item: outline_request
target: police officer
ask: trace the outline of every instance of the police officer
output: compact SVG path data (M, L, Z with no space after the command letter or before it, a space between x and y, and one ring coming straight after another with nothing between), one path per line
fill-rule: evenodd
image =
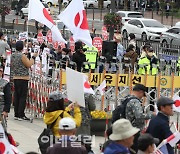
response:
M10 112L10 108L12 100L11 93L10 83L6 80L2 78L3 74L3 67L4 66L0 65L0 114L5 116L6 117L7 117L9 112Z
M169 122L170 115L171 116L173 116L173 109L172 105L174 104L174 101L171 99L167 97L161 97L157 102L157 106L159 111L158 115L151 120L147 129L147 133L151 134L154 137L159 139L160 141L160 143L165 139L172 135L173 134L170 129ZM166 144L167 146L168 154L174 154L173 148L168 144Z
M93 71L96 67L97 57L98 53L98 49L95 47L94 46L90 47L86 45L84 46L83 47L83 48L85 52L86 57L86 61L90 63L91 68ZM85 69L89 69L89 68L86 64Z
M157 57L155 55L152 47L149 47L147 51L145 55L144 53L144 56L140 58L140 60L138 62L138 68L139 66L138 73L140 75L145 75L145 74L149 75L153 75L153 76L158 74L159 61ZM155 93L153 92L151 92L150 95L154 100L155 97ZM154 107L152 106L150 106L150 110L153 111L154 111ZM152 101L150 101L150 104L154 105L154 102ZM151 88L155 89L157 88L153 87Z
M148 50L147 54L140 58L138 62L138 68L139 66L138 73L140 75L145 75L147 72L147 75L157 75L158 73L158 69L159 63L157 58L154 54L153 48L152 47Z

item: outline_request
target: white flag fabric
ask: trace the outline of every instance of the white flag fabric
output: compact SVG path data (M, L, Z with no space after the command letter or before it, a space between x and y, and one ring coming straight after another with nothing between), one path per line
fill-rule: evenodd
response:
M12 148L11 145L7 139L5 135L4 129L3 128L1 123L0 126L0 135L1 133L0 138L0 153L5 154L15 154L15 153Z
M92 41L89 30L88 23L86 15L86 12L84 8L83 1L84 0L72 0L65 10L62 12L61 13L58 17L70 30L73 34L73 38L75 42L79 40L83 42L89 46L91 47L92 45Z
M173 104L173 110L176 112L180 112L180 97L178 95L174 95L173 98L173 99L175 102L175 104Z
M35 20L45 25L50 29L51 29L53 38L51 39L55 39L52 41L57 41L67 43L63 38L60 32L55 24L55 23L52 18L49 14L45 7L43 5L40 1L41 0L29 0L28 15L28 20L34 19Z
M90 84L88 80L88 77L87 76L83 74L83 83L84 89L84 93L87 93L95 95L95 93L93 89L92 89Z
M95 88L95 92L98 90L100 92L101 96L104 95L106 84L106 80L104 80L96 90Z
M176 143L180 140L180 132L176 132L170 136L166 139L166 142L170 144L172 146L170 147L175 147Z

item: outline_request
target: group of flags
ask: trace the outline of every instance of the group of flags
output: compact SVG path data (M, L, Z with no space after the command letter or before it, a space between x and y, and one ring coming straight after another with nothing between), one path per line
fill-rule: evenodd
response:
M165 145L169 144L171 147L175 147L177 143L180 139L180 131L179 133L178 131L174 133L166 139L162 141L156 149L154 153L155 154L168 154L167 146Z
M59 18L61 22L63 22L68 29L72 32L74 41L79 41L79 40L83 42L89 46L92 46L92 40L90 36L86 14L82 0L72 0L68 6L58 17ZM62 36L58 28L53 20L51 16L45 8L40 0L29 0L28 16L28 20L34 19L35 20L45 25L51 30L52 34L52 38L54 42L56 41L60 42L67 43Z

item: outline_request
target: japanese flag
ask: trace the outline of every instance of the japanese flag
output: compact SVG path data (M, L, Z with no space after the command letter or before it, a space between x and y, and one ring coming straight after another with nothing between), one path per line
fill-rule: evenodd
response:
M95 92L98 90L100 92L101 96L104 95L106 85L106 81L104 80L96 90L95 88Z
M83 79L84 83L83 82L84 88L84 93L94 94L92 95L96 94L95 93L93 89L92 89L88 80L88 77L85 75L83 75Z
M173 104L173 110L176 112L180 112L180 97L178 95L174 95L173 99L175 102L175 104Z
M55 24L55 23L50 15L46 9L40 1L41 0L29 0L28 15L28 20L34 19L35 20L45 25L50 29L52 33L52 37L53 41L58 41L66 43L67 42L63 39L61 34L59 30Z
M0 125L0 154L15 154L15 153L11 145L7 139L5 135L4 129L3 128L1 123Z
M92 45L92 39L91 39L89 30L88 23L86 15L86 12L84 8L83 1L84 0L72 0L70 4L67 7L58 17L70 30L73 34L73 38L75 42L79 40L80 40L86 44L91 47Z
M175 147L176 143L180 140L180 132L176 132L170 136L166 139L166 142L170 144L172 146L170 147Z

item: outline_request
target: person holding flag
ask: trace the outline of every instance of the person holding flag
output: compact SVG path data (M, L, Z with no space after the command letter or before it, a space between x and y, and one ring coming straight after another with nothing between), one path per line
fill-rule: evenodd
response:
M160 141L160 143L164 140L171 136L173 134L170 129L169 122L169 117L172 116L173 116L173 105L175 102L171 99L167 97L162 97L157 101L157 105L159 112L156 117L153 118L150 122L146 132L147 133L151 134L154 137L159 139ZM168 154L174 154L174 151L172 146L168 143L167 146Z

